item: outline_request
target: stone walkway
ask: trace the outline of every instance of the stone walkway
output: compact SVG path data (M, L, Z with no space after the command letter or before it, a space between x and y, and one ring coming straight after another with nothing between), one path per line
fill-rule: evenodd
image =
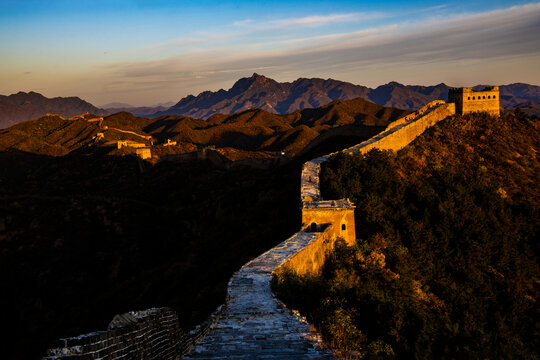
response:
M330 155L326 155L314 159L309 161L305 163L302 170L301 181L301 197L302 201L314 201L320 199L319 178L320 168L320 164L324 162L328 159Z
M430 107L417 116L412 118L407 121L395 126L388 128L384 131L366 141L341 151L344 153L350 154L358 152L363 152L365 153L373 148L378 141L386 137L391 134L400 130L408 126L412 123L418 120L427 115L439 107L442 104L438 104Z
M185 355L182 359L333 359L332 355L324 346L319 336L304 319L288 310L282 302L277 299L271 291L270 286L273 271L284 263L291 256L317 237L314 233L299 232L287 240L243 266L231 279L228 286L227 306L217 323L203 340L199 342L189 354Z
M323 344L319 334L301 317L293 313L280 301L275 297L270 288L272 273L296 253L304 248L312 241L317 239L318 234L300 231L287 240L243 266L240 270L233 275L229 283L226 307L218 322L210 331L183 359L333 359L332 354ZM320 164L326 161L332 154L328 154L306 162L303 167L301 177L301 196L303 209L314 208L318 209L351 208L353 204L347 199L323 201L320 195L319 180ZM364 152L370 149L381 139L405 127L426 115L440 104L433 106L429 105L417 116L399 121L395 126L364 142L344 150L345 153Z

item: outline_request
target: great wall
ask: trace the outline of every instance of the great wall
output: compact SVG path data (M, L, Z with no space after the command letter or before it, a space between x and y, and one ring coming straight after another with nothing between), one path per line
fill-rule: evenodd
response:
M46 360L87 359L128 359L132 358L155 359L285 359L333 359L331 351L323 344L320 335L297 313L288 309L271 291L270 284L273 274L287 267L301 274L318 272L322 267L326 254L332 250L336 241L342 239L349 244L355 243L354 205L347 199L333 200L322 200L320 192L319 181L320 165L333 154L329 154L306 162L302 168L300 195L302 203L302 225L300 231L283 242L247 263L231 277L228 287L226 302L212 314L208 320L188 333L183 333L179 328L175 312L166 308L154 309L117 316L111 323L108 330L60 340L57 348L47 350ZM344 150L344 153L365 153L374 148L397 151L409 144L429 127L456 113L456 104L435 100L416 112L389 124L384 131L366 141Z

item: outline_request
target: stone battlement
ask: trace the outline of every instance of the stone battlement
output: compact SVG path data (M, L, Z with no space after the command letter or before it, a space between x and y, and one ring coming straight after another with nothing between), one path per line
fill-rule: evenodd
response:
M339 209L354 208L354 206L349 199L343 199L339 200L332 200L310 201L305 201L301 204L303 209Z

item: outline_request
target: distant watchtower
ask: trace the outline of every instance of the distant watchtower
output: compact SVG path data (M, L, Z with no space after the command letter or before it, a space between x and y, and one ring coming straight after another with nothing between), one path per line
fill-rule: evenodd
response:
M498 116L500 112L499 105L499 86L490 86L492 87L487 87L480 91L476 91L471 88L449 88L448 103L455 103L456 109L456 113L464 115L468 113L485 111L493 115Z

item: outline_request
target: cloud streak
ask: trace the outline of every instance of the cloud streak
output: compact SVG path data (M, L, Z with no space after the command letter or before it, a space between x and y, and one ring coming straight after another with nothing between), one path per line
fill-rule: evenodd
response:
M270 34L304 28L317 28L332 24L357 22L365 20L379 19L389 15L375 12L369 13L356 13L321 15L315 15L303 17L279 19L264 21L257 21L249 19L234 22L224 29L213 32L197 32L189 36L184 36L146 48L147 50L156 51L166 51L172 49L182 49L186 50L215 46L237 42L248 42L253 41L253 37L260 39L261 35Z
M364 20L381 18L387 15L383 13L377 12L367 13L355 12L355 13L320 15L315 15L302 17L281 19L258 22L249 19L233 23L234 27L252 30L256 30L260 31L265 30L286 29L298 27L317 27L327 25L333 23L341 23L356 22Z
M466 64L476 63L484 61L494 64L513 58L528 58L540 55L540 2L482 13L437 17L414 23L404 22L343 33L275 40L271 49L267 49L258 42L244 45L227 45L217 48L189 51L180 55L146 61L117 63L109 65L107 69L113 79L121 79L126 89L141 84L148 86L153 82L159 82L161 87L170 84L170 89L181 93L179 84L188 92L215 88L216 84L230 84L239 77L258 71L277 78L305 76L321 76L331 74L338 78L342 74L356 74L360 81L367 76L373 77L391 67L406 72L408 67L428 67L438 63L441 69L448 66L462 66L464 76L470 71L477 71L478 66L469 69ZM286 24L305 24L323 21L345 21L345 18L334 18L330 16L322 20L315 17L282 20ZM530 82L540 82L540 74L537 69L528 69L533 77ZM353 78L341 78L355 82Z
M144 63L132 63L127 67L132 70L139 68L143 71L139 75L156 70L167 73L176 70L170 68L174 62L181 66L191 66L190 61L200 60L203 65L219 67L223 64L231 62L248 64L261 61L272 62L283 60L301 61L306 56L318 55L339 62L344 60L343 56L350 60L367 61L381 60L393 62L434 60L441 59L456 59L526 54L540 51L540 39L537 35L540 31L540 3L477 14L458 16L446 19L432 19L419 23L403 23L347 33L326 35L314 37L293 39L282 41L280 45L296 45L293 49L274 50L257 52L243 51L244 46L237 47L233 46L203 51L195 51L181 56ZM118 69L122 68L127 64L121 64ZM226 56L212 57L217 54Z

